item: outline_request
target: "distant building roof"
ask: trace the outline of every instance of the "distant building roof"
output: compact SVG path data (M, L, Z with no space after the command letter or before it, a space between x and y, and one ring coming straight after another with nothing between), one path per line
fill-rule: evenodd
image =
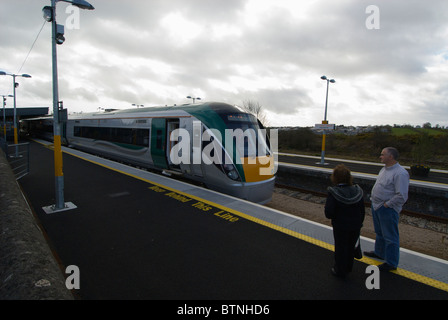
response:
M16 112L17 116L21 118L25 118L41 116L48 115L49 109L49 107L28 107L24 108L23 107L19 108L16 108ZM5 115L7 118L15 116L14 115L14 108L5 108ZM0 118L3 119L3 108L0 107Z

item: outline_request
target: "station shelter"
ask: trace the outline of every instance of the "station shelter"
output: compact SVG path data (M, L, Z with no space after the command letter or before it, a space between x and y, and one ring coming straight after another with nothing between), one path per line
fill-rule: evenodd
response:
M13 120L14 122L14 108L5 108L4 110L0 108L0 138L5 138L5 132L4 128L6 127L6 141L14 142ZM16 109L16 120L18 124L19 124L21 119L25 119L39 117L48 115L49 109L48 107L21 107ZM19 125L16 127L19 128Z

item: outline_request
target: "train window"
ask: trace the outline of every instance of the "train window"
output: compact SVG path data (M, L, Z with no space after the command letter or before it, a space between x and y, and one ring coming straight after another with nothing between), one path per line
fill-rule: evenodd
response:
M239 154L244 157L255 156L262 156L270 154L269 147L267 143L266 137L262 136L259 131L260 127L256 117L254 115L246 113L221 113L221 118L225 121L227 128L233 130L233 143L235 143Z
M112 142L130 145L140 146L145 147L149 147L149 129L125 128L101 127L88 127L74 126L74 136L79 137Z

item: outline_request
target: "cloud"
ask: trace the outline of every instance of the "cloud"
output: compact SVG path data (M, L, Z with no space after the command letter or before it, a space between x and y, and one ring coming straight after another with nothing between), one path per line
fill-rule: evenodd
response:
M240 104L247 99L257 100L273 117L270 124L313 125L322 121L326 84L319 77L324 74L337 80L330 88L329 115L339 124L414 123L428 122L448 125L448 119L444 120L448 89L441 75L446 74L448 50L448 1L433 0L429 3L417 0L378 0L374 3L379 9L379 30L366 29L366 8L373 3L367 0L313 1L279 0L196 0L144 1L92 0L95 11L79 10L79 29L66 29L66 42L58 48L60 99L74 111L92 111L100 107L126 108L135 103L147 106L186 103L186 95L197 95L204 99ZM15 73L25 57L43 22L41 10L45 4L34 0L3 1L0 14L1 68ZM34 76L21 83L20 100L23 105L51 105L51 68L50 27L47 23L22 71ZM72 17L65 10L68 4L60 2L58 6L58 22L64 24ZM10 91L10 79L0 79L0 91Z

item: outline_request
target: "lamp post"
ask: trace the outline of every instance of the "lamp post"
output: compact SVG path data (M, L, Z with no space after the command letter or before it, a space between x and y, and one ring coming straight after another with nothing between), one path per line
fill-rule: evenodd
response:
M14 140L14 144L18 145L18 141L17 122L16 101L16 88L18 85L18 83L16 83L16 77L32 78L31 77L29 74L20 74L22 75L14 74L10 74L3 71L0 71L0 75L9 75L13 77L13 82L14 110L13 122Z
M58 82L57 61L57 44L60 45L64 42L64 30L63 26L56 23L56 3L61 1L69 3L82 9L93 10L94 8L91 4L83 0L51 0L51 6L45 6L42 10L44 19L48 22L52 22L52 67L53 89L53 122L54 144L54 156L55 176L56 198L56 204L53 206L47 207L47 213L70 209L73 204L69 203L65 204L64 199L64 184L62 159L61 136L61 126L59 112Z
M3 133L5 141L7 140L6 133L6 116L5 111L6 101L6 97L13 97L13 95L0 95L2 96L3 106Z
M188 96L185 98L190 99L194 100L193 101L193 105L195 102L195 100L201 100L201 98L200 97L196 97Z
M321 79L327 81L326 99L325 108L324 120L321 122L325 125L328 124L327 117L328 96L329 88L329 82L333 83L337 82L333 79L328 79L325 75L321 77ZM325 152L326 136L326 132L324 128L323 132L322 145L321 160L320 164L323 165L325 165L324 159L325 157Z

